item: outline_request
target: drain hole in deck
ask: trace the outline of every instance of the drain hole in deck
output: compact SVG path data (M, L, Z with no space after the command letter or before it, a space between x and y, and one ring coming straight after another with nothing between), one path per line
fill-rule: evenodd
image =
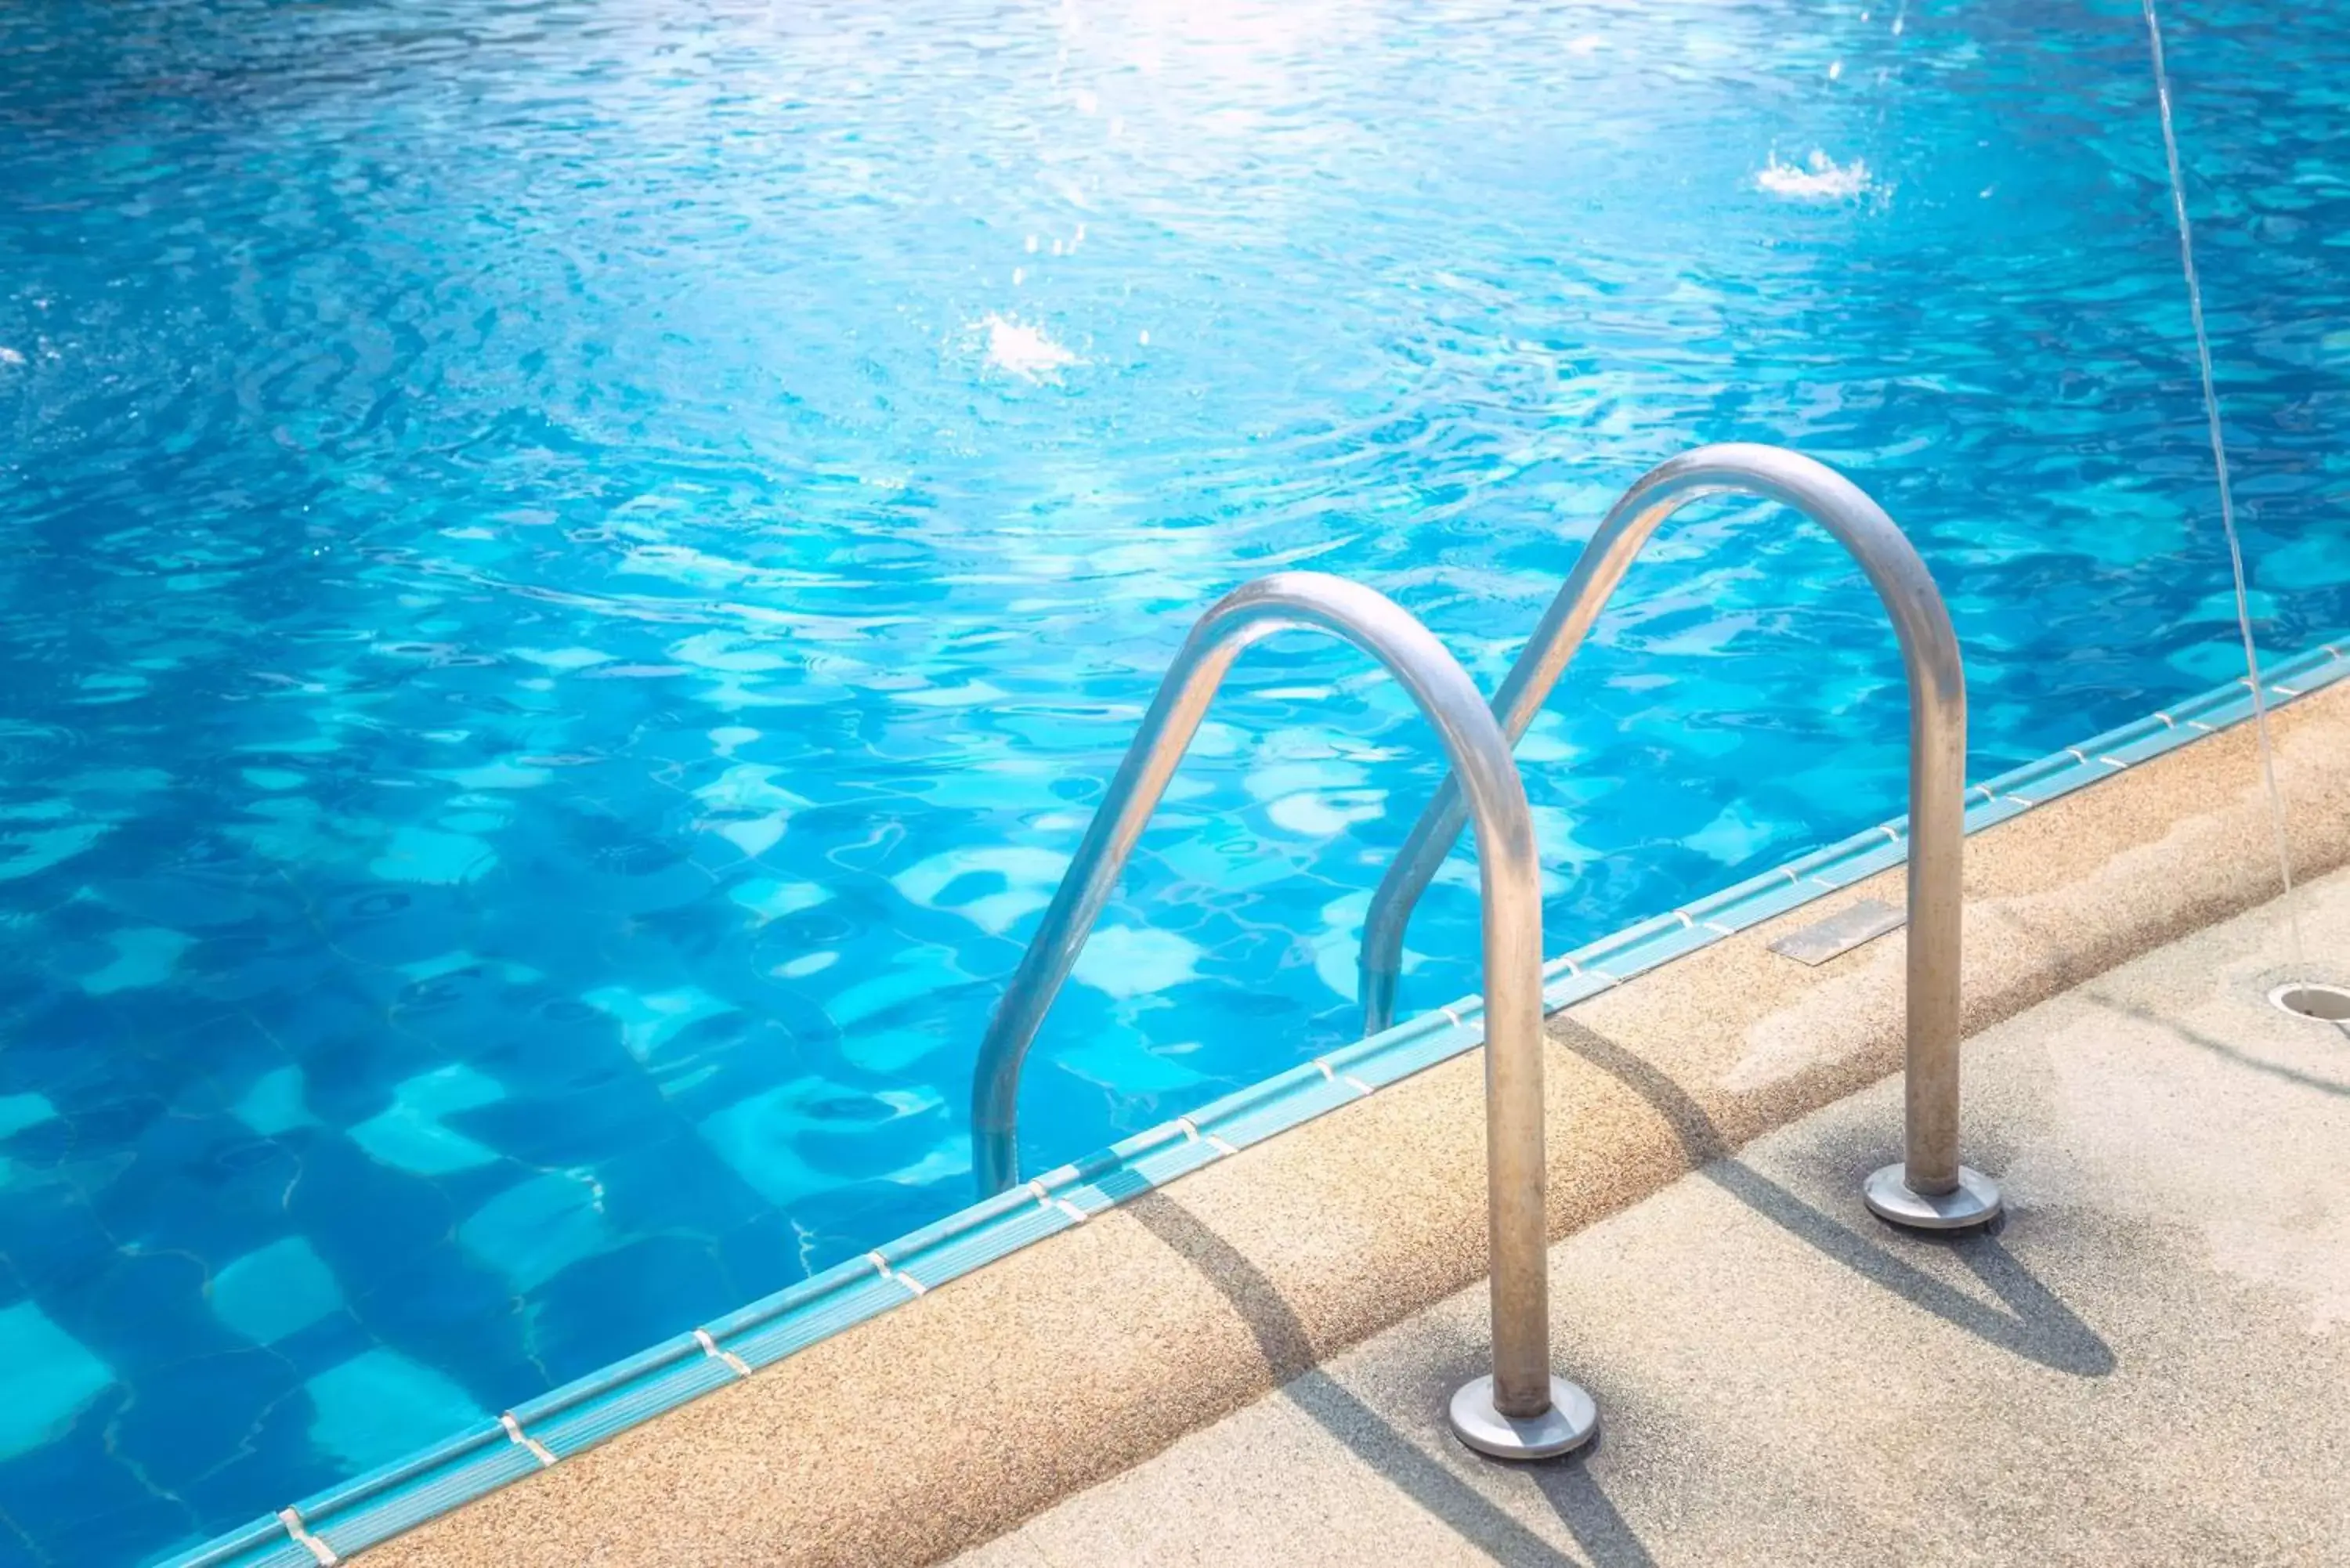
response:
M2335 1023L2350 1023L2350 990L2324 983L2288 983L2271 992L2269 998L2272 1004L2288 1012L2310 1019Z

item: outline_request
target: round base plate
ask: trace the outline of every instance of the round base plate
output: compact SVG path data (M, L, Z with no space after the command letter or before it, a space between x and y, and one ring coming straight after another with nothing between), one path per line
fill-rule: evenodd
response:
M1450 1422L1456 1435L1466 1446L1491 1456L1507 1459L1539 1459L1568 1453L1586 1444L1597 1430L1597 1410L1589 1395L1575 1383L1554 1376L1550 1383L1552 1407L1538 1417L1522 1419L1504 1417L1493 1407L1492 1376L1479 1376L1458 1390L1450 1404Z
M1896 1163L1877 1170L1865 1182L1864 1196L1867 1208L1881 1220L1906 1228L1928 1231L1956 1231L1986 1224L2002 1213L2002 1200L1997 1183L1963 1165L1959 1171L1960 1187L1950 1193L1931 1197L1918 1195L1906 1185L1903 1166Z

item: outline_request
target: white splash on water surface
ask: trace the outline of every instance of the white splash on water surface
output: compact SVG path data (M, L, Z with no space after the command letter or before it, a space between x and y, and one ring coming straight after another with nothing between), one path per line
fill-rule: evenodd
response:
M1869 171L1866 161L1856 158L1847 164L1838 164L1823 151L1814 150L1804 164L1783 162L1773 151L1767 166L1756 175L1757 187L1776 194L1808 200L1851 200L1871 189Z
M1064 369L1083 363L1072 352L1050 337L1042 328L993 314L981 324L986 334L986 360L991 367L1032 381L1052 378Z

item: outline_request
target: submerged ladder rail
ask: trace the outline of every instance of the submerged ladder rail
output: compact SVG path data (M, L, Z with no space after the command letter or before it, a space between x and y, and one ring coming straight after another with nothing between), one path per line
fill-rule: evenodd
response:
M1941 1231L1982 1223L1998 1214L2001 1199L1995 1183L1961 1165L1959 1157L1960 984L1966 696L1960 652L1945 606L1921 557L1887 514L1858 486L1817 461L1783 448L1728 442L1701 447L1671 458L1643 475L1611 506L1492 700L1493 715L1513 746L1523 735L1632 563L1659 525L1686 505L1706 496L1742 493L1779 502L1821 524L1856 557L1883 603L1898 638L1908 684L1910 724L1904 1161L1874 1173L1864 1190L1870 1210L1894 1223ZM1449 777L1413 827L1376 891L1366 921L1359 971L1367 1036L1392 1024L1407 924L1413 908L1458 838L1465 813L1459 784Z
M1539 880L1532 824L1509 742L1469 675L1418 619L1373 589L1325 574L1295 571L1259 578L1223 597L1196 622L1164 680L992 1019L975 1065L972 1119L974 1165L983 1197L1017 1183L1017 1093L1027 1051L1232 663L1248 645L1286 628L1314 628L1339 637L1377 658L1406 689L1436 731L1450 761L1455 836L1464 816L1475 824L1482 900L1492 1374L1464 1386L1451 1401L1451 1422L1463 1441L1498 1457L1534 1458L1565 1452L1589 1438L1596 1418L1587 1394L1551 1374L1548 1321Z

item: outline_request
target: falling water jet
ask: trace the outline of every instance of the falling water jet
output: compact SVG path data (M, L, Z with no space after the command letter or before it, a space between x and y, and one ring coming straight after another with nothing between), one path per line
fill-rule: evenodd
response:
M2293 878L2282 798L2277 780L2265 693L2262 685L2250 614L2245 566L2235 519L2230 473L2172 109L2172 100L2155 0L2141 0L2147 30L2162 132L2210 445L2215 464L2222 522L2231 569L2236 609L2251 695L2262 773L2268 797L2294 963L2303 961L2300 926L2293 906Z

